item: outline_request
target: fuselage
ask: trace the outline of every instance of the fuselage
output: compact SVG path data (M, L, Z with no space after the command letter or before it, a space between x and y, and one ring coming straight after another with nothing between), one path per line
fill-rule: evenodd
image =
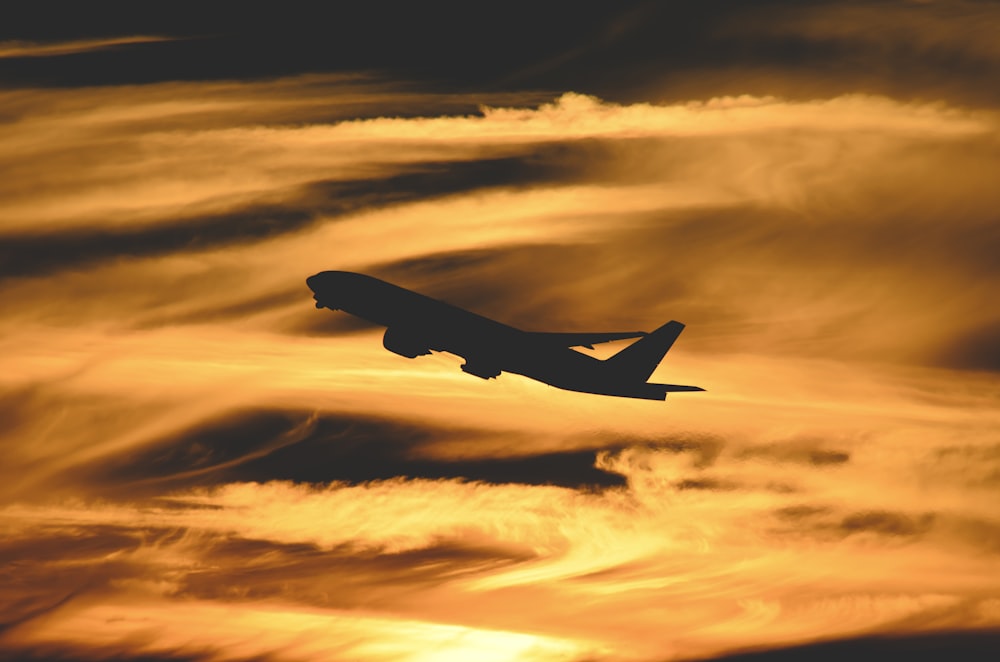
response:
M559 344L547 342L535 335L452 305L363 274L338 271L325 271L306 279L319 307L342 310L387 328L386 347L390 348L389 339L394 335L403 346L451 353L466 358L469 373L482 367L487 373L504 371L523 375L561 388L598 393L616 389L602 361Z

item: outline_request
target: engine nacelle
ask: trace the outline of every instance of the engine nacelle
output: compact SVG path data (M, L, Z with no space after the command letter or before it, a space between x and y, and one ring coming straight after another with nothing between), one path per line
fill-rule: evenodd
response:
M501 373L501 369L487 363L474 363L468 360L460 367L463 371L469 374L474 375L483 379L490 379L498 377Z
M388 327L383 337L383 345L387 350L407 358L415 358L418 356L427 355L431 353L430 349L425 342L409 334Z

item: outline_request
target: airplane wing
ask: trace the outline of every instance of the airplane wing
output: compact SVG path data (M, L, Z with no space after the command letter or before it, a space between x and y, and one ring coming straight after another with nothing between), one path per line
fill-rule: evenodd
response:
M554 344L564 347L584 347L588 349L593 349L593 344L601 343L624 339L637 338L647 336L647 332L635 331L633 332L601 333L563 333L529 332L529 335L547 343Z

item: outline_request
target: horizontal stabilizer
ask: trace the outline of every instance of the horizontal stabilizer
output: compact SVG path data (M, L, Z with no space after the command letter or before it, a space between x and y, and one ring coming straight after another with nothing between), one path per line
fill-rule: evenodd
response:
M596 333L564 333L530 332L529 335L545 342L554 344L564 347L584 347L592 350L594 344L602 343L625 339L639 338L648 335L640 330L630 332Z
M616 395L626 397L655 400L665 400L668 394L672 392L685 392L704 391L705 389L695 386L652 383L640 383L642 384L625 385L621 387L610 389L604 393L611 395Z

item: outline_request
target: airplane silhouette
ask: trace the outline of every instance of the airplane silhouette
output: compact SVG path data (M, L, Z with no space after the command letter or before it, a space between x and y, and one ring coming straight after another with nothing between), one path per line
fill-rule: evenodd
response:
M465 358L462 371L486 379L496 378L504 371L525 376L561 389L604 395L665 401L668 392L703 391L700 387L646 382L684 328L680 322L671 321L652 332L584 333L556 333L524 331L367 275L342 271L323 271L308 278L306 283L313 292L317 307L343 311L386 327L382 345L388 350L410 359L442 350ZM576 351L572 347L594 348L592 344L631 338L640 339L604 361Z

